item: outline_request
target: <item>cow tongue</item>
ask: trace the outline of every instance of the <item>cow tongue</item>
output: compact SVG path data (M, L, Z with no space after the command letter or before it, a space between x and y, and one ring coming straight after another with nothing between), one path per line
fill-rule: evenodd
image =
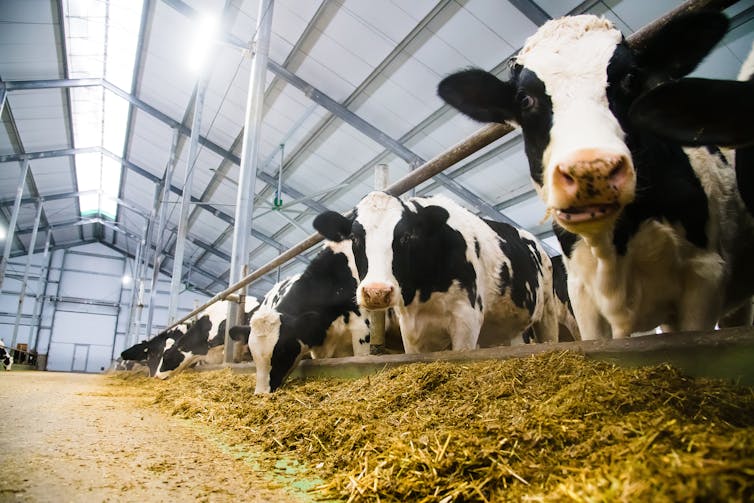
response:
M593 220L604 217L613 213L618 209L619 205L616 203L608 203L606 204L597 204L566 208L564 209L557 209L555 212L558 219L568 222L575 223Z

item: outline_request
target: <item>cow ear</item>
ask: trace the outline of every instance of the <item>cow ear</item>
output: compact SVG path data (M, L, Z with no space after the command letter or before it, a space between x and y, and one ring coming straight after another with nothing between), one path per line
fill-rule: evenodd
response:
M658 74L664 77L675 78L683 77L695 69L698 64L706 57L727 32L729 22L726 16L720 12L708 11L702 11L678 16L671 20L656 33L650 36L645 45L634 49L640 66L651 74Z
M327 211L318 215L313 222L313 227L328 240L338 242L345 240L350 236L352 221L337 212L331 211Z
M450 75L441 81L438 87L438 95L447 103L472 119L482 122L496 122L500 123L515 119L514 99L516 94L516 87L510 81L502 81L488 72L478 69L471 69Z
M250 332L250 326L246 325L240 326L234 326L230 328L229 333L232 340L236 341L246 339L248 339Z
M629 114L630 119L636 127L651 131L660 136L689 146L708 145L741 146L754 145L754 82L748 82L688 78L662 84L640 96L632 105Z

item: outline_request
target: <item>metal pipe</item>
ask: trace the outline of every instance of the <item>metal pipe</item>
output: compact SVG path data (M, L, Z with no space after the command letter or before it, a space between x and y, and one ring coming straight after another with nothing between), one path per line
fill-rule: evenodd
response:
M26 176L28 172L29 162L27 158L23 163L17 186L16 196L11 217L6 234L2 260L0 262L0 291L2 291L2 286L4 281L5 273L10 255L15 234L15 230L21 203Z
M484 126L464 140L456 144L425 163L423 165L387 187L386 192L398 196L423 182L514 130L513 126L506 124L491 124ZM202 311L219 300L223 300L230 294L262 277L277 267L322 241L323 237L316 232L254 271L226 289L218 293L202 305L169 327L170 328ZM735 0L689 0L668 14L643 27L628 38L628 42L635 46L641 45L672 17L684 12L707 9L721 9L733 4Z
M37 210L35 218L34 227L28 249L27 260L18 301L18 308L11 340L11 348L15 349L19 324L21 317L26 290L28 282L29 271L36 241L36 240L43 207L41 199L37 206Z
M120 290L118 298L118 304L115 323L112 346L111 349L111 363L116 360L115 354L115 350L117 339L119 320L120 322L120 315L122 310L120 304L123 295L124 285L122 279L120 285ZM121 276L124 277L127 272L128 266L128 258L124 256L123 259L123 265L122 272Z
M4 82L0 82L0 116L1 118L3 112L7 97L7 91L6 86Z
M155 250L152 275L150 287L149 303L146 330L147 337L152 333L152 327L156 297L157 283L158 285L160 267L162 260L160 255L163 244L163 235L166 227L168 208L168 201L172 179L173 172L177 161L177 153L178 141L181 136L178 130L174 128L173 136L168 164L166 165L165 176L162 182L161 205L159 209L159 219L157 231L155 239Z
M179 291L182 279L182 271L186 240L188 232L188 219L192 188L193 174L198 152L198 143L200 131L202 112L206 87L206 79L203 75L197 82L197 86L194 107L188 157L181 200L178 232L175 244L174 259L171 281L171 286L168 313L168 323L172 323L175 319L177 310Z
M131 285L131 290L129 306L129 314L126 332L126 347L135 344L133 333L133 327L135 316L135 309L137 301L138 275L137 265L141 259L142 240L137 243L137 248L131 272L132 274Z
M40 337L42 326L42 317L44 313L47 289L49 284L50 274L52 267L52 262L54 253L50 253L46 265L46 272L44 282L44 287L42 292L38 323L36 328L35 343L33 349L34 352L38 354L39 337ZM51 229L48 235L51 234Z
M229 280L230 286L242 279L244 266L249 260L249 237L251 233L251 222L254 206L255 184L260 157L260 148L261 126L263 116L264 96L270 41L274 0L263 0L259 3L257 19L255 50L251 66L248 90L237 195ZM238 319L239 304L229 303L226 319L234 320ZM225 348L229 348L232 341L229 335L230 323L226 323ZM227 364L232 361L233 352L225 351L224 359Z
M385 335L386 311L369 311L368 314L370 334L370 354L383 354L385 351ZM374 186L375 190L383 190L389 185L389 167L385 164L379 164L375 166L374 177Z
M51 241L52 231L48 230L46 236L42 261L42 268L38 277L37 283L35 303L33 311L32 323L32 328L30 331L28 348L36 351L38 330L41 325L41 310L45 291L47 284L47 277L49 270L49 250Z

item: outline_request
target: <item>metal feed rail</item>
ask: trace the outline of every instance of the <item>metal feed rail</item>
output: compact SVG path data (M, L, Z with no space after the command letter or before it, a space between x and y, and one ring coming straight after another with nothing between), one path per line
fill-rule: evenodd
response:
M491 124L483 127L462 141L451 147L387 187L385 191L392 195L399 196L472 154L513 131L514 127L508 124ZM165 329L170 329L197 315L216 302L222 300L239 298L234 293L325 239L320 234L315 232L274 259L261 266L186 315ZM638 30L627 38L628 43L636 47L640 47L674 17L687 13L703 10L722 10L734 4L737 0L689 0Z

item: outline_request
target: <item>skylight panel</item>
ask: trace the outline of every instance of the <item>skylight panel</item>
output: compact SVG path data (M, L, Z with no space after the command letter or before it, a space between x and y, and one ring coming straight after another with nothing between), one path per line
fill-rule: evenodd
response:
M65 24L68 53L68 72L70 78L103 78L128 93L132 92L133 73L143 6L143 0L64 0ZM102 86L82 88L72 88L70 92L74 144L76 148L101 147L116 156L123 156L128 120L129 103ZM122 166L110 156L97 153L75 156L77 183L80 192L79 201L82 216L98 216L114 219L117 213L117 201L122 173Z

